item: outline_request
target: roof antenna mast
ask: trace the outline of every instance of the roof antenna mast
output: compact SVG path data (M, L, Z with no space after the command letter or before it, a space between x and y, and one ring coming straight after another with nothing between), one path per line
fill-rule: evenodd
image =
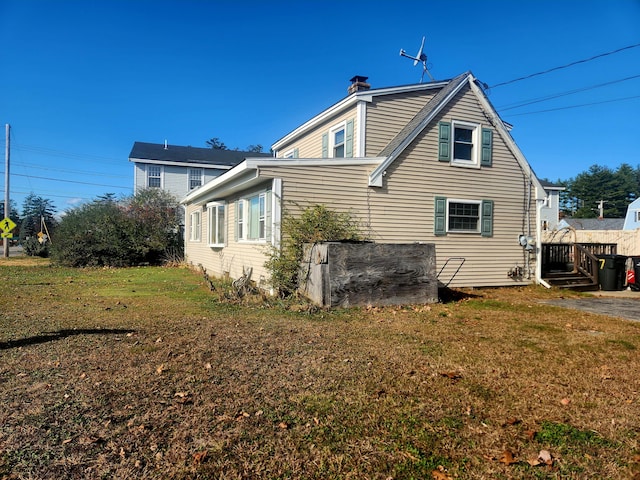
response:
M414 60L413 65L415 66L421 63L423 68L420 83L422 83L424 78L424 74L427 73L431 81L436 81L429 71L427 63L427 55L423 52L425 40L425 37L423 36L422 42L418 52L416 56L412 56L406 53L404 49L400 49L400 56L402 56Z

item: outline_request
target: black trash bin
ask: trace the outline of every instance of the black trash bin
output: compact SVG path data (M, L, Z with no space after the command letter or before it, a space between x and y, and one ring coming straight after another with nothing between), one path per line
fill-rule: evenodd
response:
M615 291L622 290L624 286L626 276L625 265L627 257L623 255L618 255L613 254L609 255L597 255L599 267L598 278L600 289L606 291Z

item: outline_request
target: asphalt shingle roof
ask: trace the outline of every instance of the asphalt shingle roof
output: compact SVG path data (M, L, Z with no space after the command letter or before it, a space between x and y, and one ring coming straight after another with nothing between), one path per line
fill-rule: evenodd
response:
M130 161L140 161L149 160L184 163L198 163L215 165L234 166L240 163L247 157L271 157L270 153L261 153L232 150L224 150L209 148L203 148L187 146L168 145L151 143L139 142L135 142L129 156Z

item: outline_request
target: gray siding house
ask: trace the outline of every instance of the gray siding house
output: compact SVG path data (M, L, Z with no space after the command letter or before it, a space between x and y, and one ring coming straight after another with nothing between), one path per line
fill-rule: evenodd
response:
M139 142L135 142L129 156L129 161L134 164L134 193L146 188L160 188L170 193L179 200L195 189L226 172L236 165L243 161L246 156L259 157L269 157L270 154L208 148Z

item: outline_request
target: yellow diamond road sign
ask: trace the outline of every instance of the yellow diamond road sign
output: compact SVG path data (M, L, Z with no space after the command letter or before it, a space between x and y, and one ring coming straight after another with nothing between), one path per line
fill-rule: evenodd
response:
M8 233L16 227L16 225L10 218L6 217L0 221L0 228L3 232Z

